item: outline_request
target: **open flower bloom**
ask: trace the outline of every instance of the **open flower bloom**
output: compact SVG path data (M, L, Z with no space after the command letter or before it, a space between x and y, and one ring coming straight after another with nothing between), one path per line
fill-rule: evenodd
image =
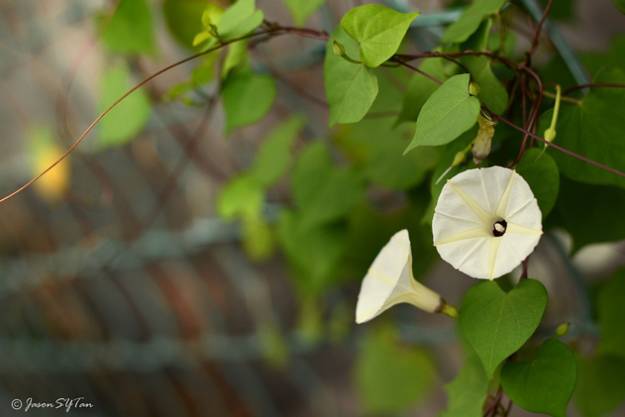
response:
M432 313L440 311L450 315L455 315L455 309L447 305L441 296L415 280L412 273L412 258L408 230L401 230L395 234L380 252L369 269L363 281L358 299L356 311L356 323L362 323L370 320L394 305L400 303L409 303L421 309Z
M493 167L467 170L448 180L441 192L436 206L432 224L434 243L441 257L455 268L475 278L494 279L512 271L533 251L542 234L541 213L536 200L527 182L515 171L494 165Z

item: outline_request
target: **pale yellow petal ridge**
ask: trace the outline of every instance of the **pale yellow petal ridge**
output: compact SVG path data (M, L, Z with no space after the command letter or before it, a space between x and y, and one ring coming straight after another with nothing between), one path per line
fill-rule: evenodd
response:
M489 262L489 278L490 280L494 279L495 266L498 252L499 248L501 244L501 238L496 238L491 240L491 248Z
M484 199L488 207L487 206L487 211L492 211L492 207L490 205L490 201L488 197L488 193L486 189L486 186L483 174L484 169L479 169L480 181Z
M502 218L505 217L510 194L515 177L515 172L511 171L509 179L504 192L501 197L497 208L495 212L496 215Z
M507 226L507 233L513 233L525 235L531 235L533 236L538 235L542 235L543 231L540 229L536 229L530 228L516 224L512 223L508 223Z
M451 182L448 182L451 188L464 202L485 224L491 223L491 217L472 197L468 195L460 188Z
M445 239L441 239L435 242L435 246L448 244L470 239L477 238L481 238L490 237L489 233L485 231L483 227L479 227L481 228L476 228L463 231L449 237Z

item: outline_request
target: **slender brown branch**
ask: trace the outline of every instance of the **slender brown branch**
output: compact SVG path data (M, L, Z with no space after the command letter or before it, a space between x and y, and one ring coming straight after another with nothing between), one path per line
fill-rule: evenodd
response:
M409 63L404 61L401 57L397 56L394 56L389 60L396 63L411 70L420 74L429 79L435 83L439 85L443 83L442 80L439 79L432 75Z
M547 146L567 155L600 169L621 177L625 178L625 172L619 170L602 163L589 158L570 150L569 149L548 141L544 138L540 136L530 132L507 119L491 112L490 114L493 118L506 124L512 128L522 133L527 134L531 137L543 143Z
M485 56L498 61L512 69L516 69L517 65L513 62L492 51L485 51L463 50L465 51L450 52L428 51L420 52L412 54L398 54L394 56L406 62L408 61L429 58L441 58L445 59L458 58L469 56Z
M29 180L12 192L0 198L0 204L5 202L28 188L55 167L69 156L88 136L99 123L103 119L115 108L129 96L156 78L172 69L222 48L229 44L244 40L266 35L270 33L274 36L289 33L297 34L303 36L313 36L313 33L319 39L327 38L326 32L315 31L311 29L286 27L280 27L278 28L272 28L265 31L252 33L223 42L216 46L190 56L169 65L157 71L141 81L128 90L95 118L79 136L57 160L40 173Z
M542 30L551 11L553 4L553 0L548 0L546 5L542 16L536 27L532 41L531 47L530 48L526 55L526 63L529 64L532 56L536 50L540 42L540 38Z

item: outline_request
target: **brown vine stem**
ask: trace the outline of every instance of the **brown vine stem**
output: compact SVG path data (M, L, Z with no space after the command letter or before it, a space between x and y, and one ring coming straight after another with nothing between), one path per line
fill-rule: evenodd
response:
M540 42L540 37L542 30L551 11L553 4L553 0L548 0L546 5L542 16L537 26L533 37L531 46L526 56L526 64L529 64L532 56L536 50Z
M581 84L572 86L567 88L563 90L564 94L576 91L581 89L592 88L610 88L625 89L625 84L621 83L587 83L585 84Z

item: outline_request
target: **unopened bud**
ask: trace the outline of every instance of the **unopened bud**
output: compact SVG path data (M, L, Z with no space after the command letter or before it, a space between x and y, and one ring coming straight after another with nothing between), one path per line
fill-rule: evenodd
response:
M544 131L544 137L547 142L553 142L553 141L556 137L556 130L552 128L549 128Z
M566 335L568 332L570 328L570 323L568 322L564 322L557 326L557 327L555 332L557 336L561 337Z
M482 161L487 158L491 151L492 141L495 131L495 123L487 117L480 115L478 119L479 129L473 142L472 151L474 161L477 165Z
M474 82L470 82L469 87L469 94L473 96L477 96L479 93L480 92L480 88L478 84Z
M332 44L332 49L333 53L337 56L345 56L346 54L344 46L340 43L338 41L334 40Z

